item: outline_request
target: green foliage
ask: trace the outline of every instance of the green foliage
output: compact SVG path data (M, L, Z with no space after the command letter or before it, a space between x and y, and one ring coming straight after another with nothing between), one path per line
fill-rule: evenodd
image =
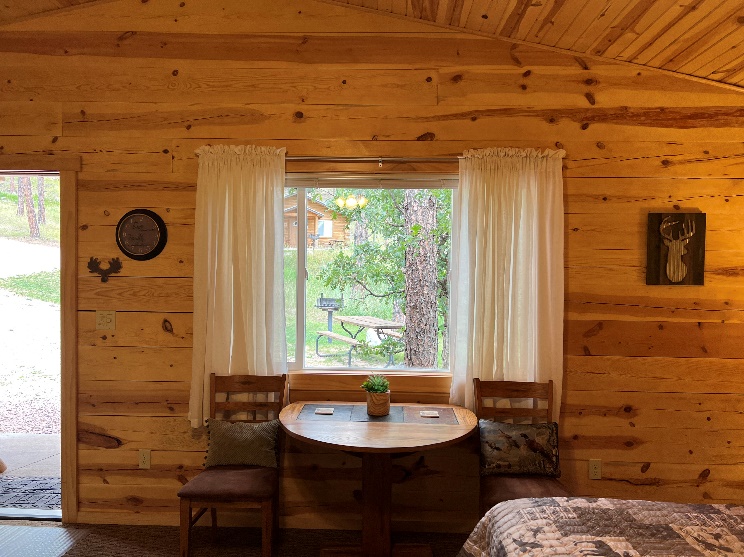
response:
M0 278L0 288L7 290L19 295L34 299L57 304L60 304L60 271L56 269L52 271L46 271L28 275L24 275L5 278Z
M29 238L30 234L27 215L17 215L17 209L18 197L14 187L11 187L9 181L0 179L0 237L17 238ZM39 224L40 240L46 242L59 243L60 229L59 178L55 177L45 177L45 206L46 224ZM34 177L33 182L33 199L34 205L38 210L38 200L36 182Z
M346 216L349 225L365 226L369 234L368 240L337 251L333 260L319 270L317 276L324 286L361 292L362 299L372 297L385 302L391 313L380 317L391 318L393 307L405 308L405 279L406 251L408 247L416 247L425 240L422 226L416 222L412 224L410 232L406 230L403 218L403 209L405 201L405 189L363 190L370 203L363 209L356 208L352 210L334 208L334 213ZM434 198L436 210L436 226L432 234L437 251L437 303L439 315L439 327L442 332L449 305L448 275L450 248L452 191L448 189L433 190L418 190L417 195L423 198L430 196ZM363 346L356 350L362 354L375 353L381 355L396 354L402 352L403 343L395 339L386 339L382 344L375 347ZM335 194L346 196L355 190L338 189Z
M362 383L361 388L368 392L377 393L386 393L389 389L389 381L384 375L380 374L372 374L367 377L367 379Z

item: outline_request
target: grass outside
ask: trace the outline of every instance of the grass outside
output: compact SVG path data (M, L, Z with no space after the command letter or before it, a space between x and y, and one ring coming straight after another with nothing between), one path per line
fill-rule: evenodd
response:
M394 317L392 303L371 298L361 298L349 288L343 291L321 284L317 277L320 269L331 261L339 248L319 249L308 251L307 264L308 278L306 285L306 308L305 357L306 367L346 367L348 363L348 355L349 345L336 341L329 342L324 338L320 339L319 348L321 354L334 354L329 357L319 357L316 352L317 331L328 331L327 312L315 307L316 301L322 295L327 298L344 298L344 307L338 312L342 315L367 315L390 320ZM297 250L286 247L284 272L288 354L290 361L294 359L296 352L296 306ZM352 367L383 368L388 364L387 356L380 354L362 354L356 349L352 354ZM338 322L333 322L332 331L341 335L350 336L343 330ZM402 366L403 354L395 354L393 367ZM364 330L357 339L365 341Z
M60 304L60 270L55 270L4 278L0 278L0 289L7 290L21 296L56 304ZM6 180L0 180L0 237L31 241L28 220L26 214L19 216L17 212L18 196ZM40 224L40 238L37 240L47 244L59 244L60 228L59 178L45 177L44 183L46 224ZM34 193L34 207L38 212L38 195ZM32 178L33 189L36 193L36 180Z
M45 271L28 275L24 275L5 278L0 278L0 289L7 290L21 296L52 303L60 304L60 271L56 269L51 271Z

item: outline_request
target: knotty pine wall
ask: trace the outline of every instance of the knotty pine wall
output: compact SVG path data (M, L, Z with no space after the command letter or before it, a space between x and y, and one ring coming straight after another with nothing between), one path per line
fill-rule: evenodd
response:
M79 522L177 524L177 490L202 464L205 446L203 430L191 430L186 419L192 339L192 286L196 148L207 143L246 143L286 146L290 155L454 156L472 147L505 146L565 149L566 265L565 376L561 430L563 480L578 494L702 502L744 502L744 279L744 93L636 68L485 39L308 0L241 1L237 0L119 0L0 27L0 165L3 155L75 155L82 159L78 180L78 514ZM454 448L412 455L398 462L395 495L395 527L468 531L477 520L477 447L471 442ZM293 527L358 527L360 464L356 458L291 442L285 458L281 523ZM696 209L707 213L706 286L648 287L644 285L646 213ZM162 255L146 263L124 259L123 271L104 284L86 269L87 259L118 257L113 228L123 213L138 206L156 210L168 224L169 242ZM358 378L310 376L292 378L292 399L359 397ZM447 401L448 378L393 379L398 400ZM116 331L95 331L95 309L117 310ZM457 171L449 165L385 165L384 171ZM602 458L604 480L587 480L587 459ZM137 449L152 449L152 469L137 469Z

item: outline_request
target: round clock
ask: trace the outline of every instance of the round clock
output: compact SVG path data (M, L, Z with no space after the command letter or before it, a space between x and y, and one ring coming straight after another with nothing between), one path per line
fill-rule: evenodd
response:
M167 233L166 226L162 218L154 212L146 209L136 209L126 213L119 221L116 228L116 242L121 251L129 258L141 261L152 259L162 252L167 242Z

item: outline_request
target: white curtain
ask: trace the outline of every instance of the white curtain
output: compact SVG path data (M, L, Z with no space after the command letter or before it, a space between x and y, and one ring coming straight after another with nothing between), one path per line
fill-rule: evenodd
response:
M199 148L196 152L199 158L195 223L193 344L192 379L189 412L192 427L199 427L209 415L209 374L227 375L235 374L272 375L286 372L286 335L283 273L283 203L285 150L269 147L219 145Z
M460 182L454 205L452 226L450 368L453 374L450 402L470 408L474 406L472 379L554 382L554 419L558 422L563 371L563 312L564 300L562 162L565 152L512 149L467 150L460 162Z

